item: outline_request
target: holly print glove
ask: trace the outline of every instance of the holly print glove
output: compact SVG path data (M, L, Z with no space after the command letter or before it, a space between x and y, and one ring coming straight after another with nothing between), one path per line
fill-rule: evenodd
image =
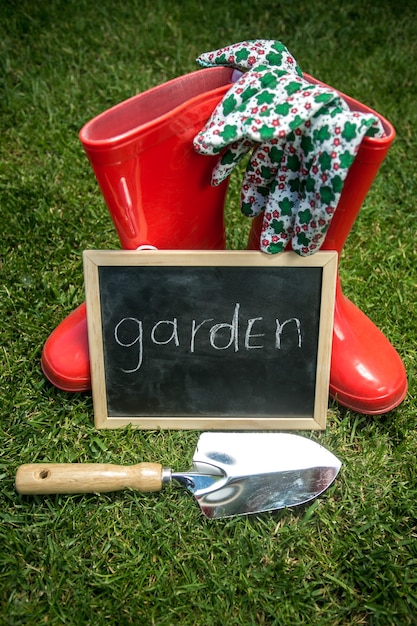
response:
M336 91L322 85L311 84L304 78L295 60L281 42L257 40L252 42L244 42L201 55L198 59L199 65L229 65L245 72L230 89L216 108L206 125L194 139L194 148L202 154L220 155L212 176L212 185L218 185L227 177L246 154L252 153L242 182L241 199L241 211L250 218L264 212L260 249L265 252L276 253L285 250L291 241L292 249L304 256L319 250L339 200L344 181L364 135L383 134L382 126L376 116L352 111Z

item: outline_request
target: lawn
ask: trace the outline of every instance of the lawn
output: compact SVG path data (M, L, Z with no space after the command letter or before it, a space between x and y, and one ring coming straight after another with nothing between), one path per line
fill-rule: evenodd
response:
M417 63L416 10L410 2L348 0L342 3L228 0L224 3L164 0L100 0L53 0L45 2L1 0L0 5L1 96L0 101L0 309L1 313L0 408L0 623L6 625L69 624L202 625L404 625L417 623L417 554L416 303L417 91L415 72ZM306 72L376 109L393 123L398 135L367 197L343 252L340 269L345 292L377 325L398 349L408 373L409 394L393 412L374 417L357 414L330 401L327 431L307 434L327 447L344 462L335 484L310 506L254 516L208 521L192 497L180 489L170 488L159 494L141 494L131 491L104 495L25 497L15 493L14 478L18 465L34 461L132 463L149 460L180 470L189 467L199 432L187 431L95 430L91 394L69 394L52 387L42 375L40 360L43 344L56 325L84 299L82 251L89 248L118 249L118 239L77 134L84 123L110 106L162 82L195 69L197 54L249 38L282 40ZM226 208L228 249L245 248L249 221L239 213L240 174L233 173Z

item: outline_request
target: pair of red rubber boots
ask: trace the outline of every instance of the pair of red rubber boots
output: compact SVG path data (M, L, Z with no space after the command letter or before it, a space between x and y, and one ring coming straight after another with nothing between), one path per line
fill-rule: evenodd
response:
M210 186L211 173L217 158L198 155L193 148L193 138L209 118L214 108L231 86L232 69L217 67L197 71L170 81L121 103L99 115L84 126L80 133L80 138L90 161L116 229L123 249L153 248L166 249L223 249L225 245L223 208L227 191L227 181L217 187ZM369 318L344 296L338 279L337 284L330 382L330 395L343 405L360 413L380 414L395 408L404 398L408 390L404 366L394 347ZM41 364L45 375L58 389L73 392L90 390L90 367L85 304L81 304L51 334L44 347ZM385 130L384 138L365 138L349 171L338 206L321 249L341 251L371 184L395 136L395 131L389 122L373 111L381 121ZM252 223L248 247L257 250L262 220L262 215ZM372 110L344 95L351 109L367 112ZM318 82L313 77L305 76L312 82Z

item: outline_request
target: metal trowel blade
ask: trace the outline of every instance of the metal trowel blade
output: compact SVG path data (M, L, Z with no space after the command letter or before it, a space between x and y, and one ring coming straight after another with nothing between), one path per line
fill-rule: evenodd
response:
M255 433L207 432L200 436L193 459L193 472L178 474L173 474L172 478L182 483L195 497L204 515L209 518L218 518L269 511L301 505L312 501L325 491L334 481L341 467L341 461L321 445L302 436L286 433Z

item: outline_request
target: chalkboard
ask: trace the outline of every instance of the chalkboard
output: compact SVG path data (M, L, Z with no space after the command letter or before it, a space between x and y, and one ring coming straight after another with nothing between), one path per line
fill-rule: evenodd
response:
M131 424L140 428L229 429L323 429L326 425L337 256L335 252L320 252L304 258L292 253L269 255L254 251L84 251L84 258L88 327L95 423L98 428L114 428Z

